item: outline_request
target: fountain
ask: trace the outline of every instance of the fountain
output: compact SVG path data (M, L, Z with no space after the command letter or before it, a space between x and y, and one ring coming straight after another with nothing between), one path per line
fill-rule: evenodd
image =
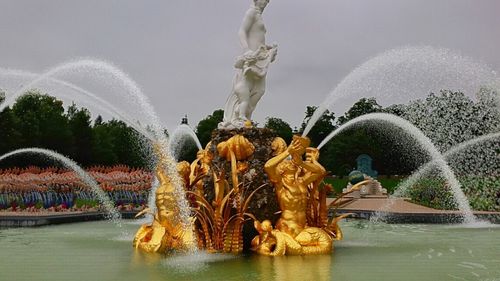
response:
M452 148L444 153L443 157L447 159L452 158L452 157L471 147L482 143L500 138L500 133L493 133L491 134L485 135L462 143ZM407 191L409 187L416 183L418 179L428 172L438 164L434 160L420 167L418 171L414 172L411 176L399 185L394 196L399 196Z
M469 59L454 54L447 50L424 47L411 47L389 51L356 69L340 83L311 119L302 136L296 135L289 145L269 129L257 128L251 117L265 91L266 77L277 55L277 44L266 45L262 13L270 0L255 0L245 15L239 34L243 51L235 60L235 76L230 94L226 101L224 119L213 133L211 141L203 147L188 124L181 124L168 140L152 105L136 83L121 70L105 62L88 59L65 63L40 75L26 72L0 70L0 76L30 80L0 104L0 111L13 104L16 98L32 88L57 85L71 90L93 105L109 111L113 116L125 121L152 143L152 157L158 182L152 186L149 207L137 215L151 215L151 220L144 223L137 230L137 222L123 221L123 229L136 235L118 235L114 229L104 222L90 222L19 231L15 229L0 230L0 258L3 262L0 272L8 278L35 279L134 280L146 278L150 280L220 279L325 280L337 279L354 280L380 279L387 280L495 280L499 275L497 250L491 246L499 243L499 229L489 224L486 230L459 226L369 223L357 220L345 220L350 214L338 215L336 211L342 203L343 193L335 200L327 201L328 185L323 182L328 172L319 162L319 151L327 142L342 132L363 123L374 123L398 127L413 139L432 161L411 177L408 183L435 165L449 184L466 224L476 220L457 178L448 164L448 156L473 144L499 137L497 133L463 144L442 155L429 138L409 122L396 116L380 113L365 115L350 121L331 133L316 149L306 136L316 121L337 99L377 89L372 87L374 82L400 76L399 86L422 73L442 72L451 87L461 87L466 84L473 88L486 82L497 82L496 74ZM131 113L60 76L91 75L95 81L123 91L137 109ZM19 150L0 156L0 160L21 153L40 153L58 160L78 173L87 184L98 194L103 206L111 210L112 206L92 179L72 161L51 151L32 148ZM175 161L182 139L187 136L194 140L199 150L193 163ZM22 263L34 264L38 270L20 272L17 266ZM402 96L434 89L420 87L401 92ZM349 193L369 182L363 180L353 183ZM435 68L443 58L453 57L452 62L446 61L442 68ZM451 76L450 69L458 70L466 68L470 71ZM418 84L422 86L430 80L425 76ZM470 78L478 73L481 79ZM402 72L399 65L410 71ZM382 94L392 98L391 92Z
M175 166L175 160L173 160L168 149L168 141L163 132L163 129L154 109L148 100L147 96L144 95L136 83L125 73L116 67L106 62L86 59L67 63L57 66L46 72L19 89L13 94L9 95L0 105L0 111L13 104L16 99L38 84L46 80L59 82L54 76L65 74L74 73L79 74L86 73L96 76L98 81L115 82L110 86L125 88L130 100L134 102L141 110L146 118L146 124L150 124L153 134L145 133L146 137L153 138L156 146L156 155L163 161L162 166L171 179L175 187L177 204L179 207L178 217L182 225L186 226L190 224L189 222L190 212L185 198L181 180L178 178ZM84 90L73 87L71 84L65 83L73 88L94 98L95 96ZM142 132L145 130L138 127L137 132ZM135 122L129 122L131 125ZM137 125L132 126L137 128Z
M334 137L343 131L353 126L363 122L378 121L385 122L396 126L403 130L416 140L423 150L425 150L431 157L435 165L439 167L444 177L448 181L453 192L454 197L458 205L459 209L464 214L464 222L469 223L475 222L475 219L471 209L467 198L464 194L462 190L459 182L439 151L435 147L429 139L417 128L407 121L394 115L382 113L373 113L358 117L346 123L330 134L319 144L318 148L320 149L329 141Z
M169 140L169 149L172 153L175 159L179 160L178 159L180 151L187 140L185 139L188 137L193 141L194 141L198 150L202 150L202 146L196 134L192 129L187 123L187 118L183 118L186 120L186 123L183 123L176 128L172 134Z
M281 139L268 130L255 128L251 119L252 113L265 91L265 82L269 64L275 60L278 45L265 45L265 29L261 15L269 1L263 0L254 3L247 12L239 32L243 55L236 58L236 73L233 83L233 88L225 106L224 120L219 125L219 130L214 133L211 141L204 150L199 151L197 161L177 168L183 178L188 197L192 195L191 208L195 216L190 226L180 229L169 218L178 216L179 209L170 203L174 195L168 186L169 176L159 171L160 187L156 192L156 211L153 223L143 225L134 238L134 246L147 252L160 252L183 249L190 243L184 240L192 235L184 233L189 228L196 234L199 248L210 251L239 254L250 248L257 253L270 256L323 254L332 252L333 241L343 239L338 222L347 215L328 219L328 209L335 206L326 204L326 190L321 183L327 172L319 163L319 150L311 147L309 138L296 136L289 146ZM254 200L254 195L266 186L274 186L275 192L262 193ZM276 199L282 214L276 219L270 206L276 205ZM254 221L253 240L251 225L247 220ZM267 179L255 177L267 173ZM263 208L264 203L272 204Z
M137 132L151 141L154 141L154 137L137 122L131 117L124 112L105 100L101 98L97 95L69 82L54 78L49 77L44 81L49 82L47 86L39 84L41 81L36 85L38 89L42 89L47 91L58 97L63 98L70 99L75 97L66 94L64 90L69 89L82 96L78 97L78 101L83 104L87 104L92 108L100 109L103 112L107 113L116 118L123 121L128 125L135 129ZM19 77L23 79L22 83L27 82L31 84L40 74L17 70L0 69L0 77L4 77L8 79L12 77ZM65 89L63 90L59 90L50 86L53 84L61 86ZM5 107L10 106L5 103Z
M26 148L22 149L19 149L0 156L0 161L13 156L20 154L40 154L48 157L52 159L60 162L66 167L76 172L86 185L88 185L96 196L100 203L103 208L105 209L107 218L114 222L116 224L121 227L121 215L114 206L114 204L103 191L92 177L89 175L80 167L75 162L68 158L53 151L45 149L37 148Z
M470 95L477 94L482 87L490 87L497 90L500 86L500 79L497 73L486 65L477 62L470 58L462 56L452 50L435 48L427 46L419 47L403 47L387 51L367 61L353 70L334 88L314 113L303 132L305 137L324 112L337 104L349 104L363 97L374 96L383 104L394 104L406 102L409 96L413 99L425 97L428 93L435 92L445 89L458 89ZM500 97L497 97L499 106Z
M468 149L469 149L475 146L480 146L480 151L474 151L479 155L483 154L486 155L493 155L495 152L490 149L486 150L483 145L487 142L496 140L500 137L500 133L492 133L459 144L450 149L443 154L443 158L451 164L456 164L452 160ZM412 186L416 184L422 177L431 172L439 164L435 161L431 161L421 166L417 171L416 171L396 187L395 191L391 196L395 198L404 196ZM392 205L396 201L390 201L380 209L376 216L370 219L375 222L386 219L387 214L385 213ZM497 168L495 165L488 167L488 163L483 163L486 161L481 161L481 163L472 163L477 165L481 165L483 169L479 172L481 176L487 178L489 174ZM487 225L491 225L486 221L477 221L468 223L472 226ZM474 172L478 172L478 167L474 166ZM455 169L456 170L462 168L459 164ZM465 171L467 174L473 171Z

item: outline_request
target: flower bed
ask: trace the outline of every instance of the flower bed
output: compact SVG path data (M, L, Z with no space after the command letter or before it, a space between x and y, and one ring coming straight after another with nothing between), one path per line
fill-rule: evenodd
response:
M51 212L74 211L92 211L99 210L100 206L92 191L74 172L52 167L43 169L36 167L29 167L24 169L16 168L8 169L0 171L0 211L31 212L47 211ZM96 181L120 210L132 210L143 209L146 204L153 177L150 172L139 169L134 169L124 166L115 166L113 167L92 167L87 171Z

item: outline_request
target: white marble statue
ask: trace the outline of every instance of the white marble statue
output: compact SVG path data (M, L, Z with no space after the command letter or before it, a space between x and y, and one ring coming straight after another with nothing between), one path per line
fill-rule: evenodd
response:
M254 0L252 5L246 13L239 31L240 42L243 49L243 54L237 57L235 63L236 73L233 82L232 91L226 102L223 122L219 123L219 128L231 129L244 127L246 122L251 121L252 114L258 102L265 92L266 81L266 77L269 65L275 59L277 52L277 44L266 45L265 40L265 35L266 31L262 17L262 13L270 0Z

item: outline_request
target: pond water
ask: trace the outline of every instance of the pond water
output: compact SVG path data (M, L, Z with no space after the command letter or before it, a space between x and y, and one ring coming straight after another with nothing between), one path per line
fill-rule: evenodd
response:
M165 256L146 254L134 250L131 243L133 235L140 225L134 221L124 221L122 228L105 221L79 223L33 228L0 229L0 280L63 280L67 281L86 280L272 280L431 280L469 280L500 281L500 228L489 226L477 228L449 225L406 225L372 224L367 221L352 220L342 223L345 239L335 243L335 250L331 255L315 256L296 256L272 258L253 255L241 256L200 253L193 255L181 255Z

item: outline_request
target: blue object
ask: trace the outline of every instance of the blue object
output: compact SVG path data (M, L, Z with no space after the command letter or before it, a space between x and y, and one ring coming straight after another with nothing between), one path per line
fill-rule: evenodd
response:
M364 175L361 171L355 170L351 172L350 172L348 176L349 180L349 182L353 185L357 184L358 183L363 181L364 179Z
M375 178L379 175L377 171L372 169L372 164L373 160L369 155L365 154L362 154L358 156L356 160L357 164L357 170L373 178Z

